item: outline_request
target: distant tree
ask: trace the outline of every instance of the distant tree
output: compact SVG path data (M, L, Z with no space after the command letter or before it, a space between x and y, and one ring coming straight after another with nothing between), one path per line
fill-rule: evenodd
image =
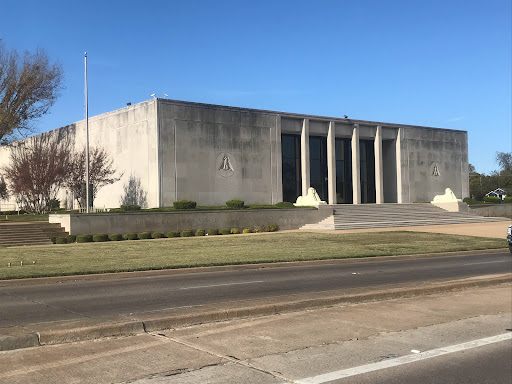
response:
M472 173L476 173L476 169L475 168L470 162L468 168L470 174Z
M135 205L139 206L143 208L147 207L147 193L142 187L140 179L132 175L131 175L128 181L124 186L124 194L121 199L120 202L121 205Z
M14 145L10 149L10 161L8 166L4 166L1 170L2 176L6 179L10 192L15 196L18 203L22 208L30 212L39 214L49 212L51 207L51 201L56 199L58 191L66 182L70 169L71 154L69 140L60 140L54 135L46 133L25 140Z
M31 122L46 114L59 96L63 76L61 66L50 62L44 50L39 49L34 53L25 52L21 56L14 50L8 50L0 39L0 144L4 144L25 134L31 132Z
M116 170L113 165L114 161L103 148L90 148L90 160L89 167L90 173L89 178L89 182L92 187L90 191L91 193L91 200L93 201L97 195L98 191L105 186L119 181L122 174L116 177ZM72 192L80 207L84 208L86 197L86 157L85 147L83 150L74 153L71 160L70 173L69 178L64 185Z
M501 171L504 171L512 173L512 152L496 152L496 162L497 162L499 166Z
M8 198L8 194L7 185L3 177L1 175L0 178L0 201Z

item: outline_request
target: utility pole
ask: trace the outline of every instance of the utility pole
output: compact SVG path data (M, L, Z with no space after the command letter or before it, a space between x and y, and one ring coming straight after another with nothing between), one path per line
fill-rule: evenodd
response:
M88 115L88 90L87 85L88 87L87 80L87 52L85 52L85 115L86 137L86 213L90 213L90 193L89 182L90 176L89 161L90 163L89 156L89 138Z

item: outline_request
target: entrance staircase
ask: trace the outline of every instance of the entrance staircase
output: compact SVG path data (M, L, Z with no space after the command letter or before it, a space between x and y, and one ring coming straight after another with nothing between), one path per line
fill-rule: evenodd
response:
M47 222L32 222L30 223L0 223L0 245L5 247L14 246L43 245L52 245L51 237L64 237L69 234L58 224L51 224Z
M510 219L495 217L483 217L461 212L449 212L433 205L428 203L400 204L389 204L332 205L333 214L316 224L307 224L300 228L306 230L342 230L376 228L452 224L477 223L505 221Z

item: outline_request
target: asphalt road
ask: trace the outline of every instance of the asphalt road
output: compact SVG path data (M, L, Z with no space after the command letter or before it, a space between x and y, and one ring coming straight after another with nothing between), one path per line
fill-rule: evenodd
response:
M119 315L241 300L354 288L371 288L392 284L440 281L481 275L512 272L512 258L509 252L502 251L490 254L476 255L459 255L424 257L363 261L308 263L287 267L253 268L199 273L185 271L169 274L142 273L130 278L100 277L96 279L56 282L24 285L11 282L0 282L0 327L21 326L50 321L80 319Z
M359 375L330 382L332 383L347 384L420 383L427 384L512 384L512 343L508 340L500 343L484 346L443 356Z

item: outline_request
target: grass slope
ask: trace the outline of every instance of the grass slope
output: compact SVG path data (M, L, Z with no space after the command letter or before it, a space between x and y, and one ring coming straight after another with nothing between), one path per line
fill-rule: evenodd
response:
M111 272L237 264L328 259L430 253L507 247L505 240L464 236L411 232L395 232L340 234L302 233L292 232L272 234L186 238L79 244L32 247L22 247L0 248L0 279L66 275ZM25 266L19 266L21 260ZM7 266L10 261L12 267Z

